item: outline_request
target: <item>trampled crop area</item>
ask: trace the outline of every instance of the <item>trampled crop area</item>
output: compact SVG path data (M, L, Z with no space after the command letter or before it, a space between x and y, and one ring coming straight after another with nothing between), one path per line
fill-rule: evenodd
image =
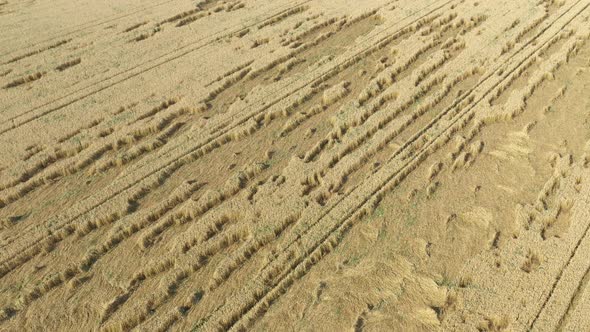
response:
M0 0L0 331L516 331L590 331L590 4L590 0L296 0L146 0L83 2L72 0Z

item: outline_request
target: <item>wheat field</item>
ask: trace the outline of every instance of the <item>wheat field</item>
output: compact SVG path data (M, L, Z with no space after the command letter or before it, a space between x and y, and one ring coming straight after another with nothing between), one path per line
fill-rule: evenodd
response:
M198 0L139 0L87 2L76 0L0 0L0 331L590 331L590 0Z

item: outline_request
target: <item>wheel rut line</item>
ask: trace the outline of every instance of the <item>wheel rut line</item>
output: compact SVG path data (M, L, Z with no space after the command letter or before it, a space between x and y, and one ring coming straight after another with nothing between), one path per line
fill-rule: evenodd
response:
M584 239L588 236L590 228L590 223L589 223L582 237L578 241L568 260L563 269L562 269L553 283L550 291L534 319L532 321L529 325L529 330L532 330L534 328L537 321L544 311L548 302L552 297L555 291L560 280L564 273L569 267L571 262L579 248ZM570 307L573 300L573 298L570 302ZM560 320L563 320L563 316ZM588 271L585 272L588 273Z
M569 315L573 312L577 306L580 294L590 283L590 265L586 270L583 276L574 293L574 296L572 297L564 314L559 321L557 330L562 331L565 324L568 320Z
M590 222L589 222L583 234L577 242L568 259L564 266L560 271L553 283L550 291L546 297L542 305L534 318L529 325L529 330L533 330L536 326L537 322L547 307L547 305L553 296L565 272L568 271L582 244L586 239L590 239ZM558 330L561 328L568 315L575 306L575 301L581 289L584 285L584 281L587 279L590 272L590 264L579 281L576 290L570 299L567 308L559 320L558 325Z

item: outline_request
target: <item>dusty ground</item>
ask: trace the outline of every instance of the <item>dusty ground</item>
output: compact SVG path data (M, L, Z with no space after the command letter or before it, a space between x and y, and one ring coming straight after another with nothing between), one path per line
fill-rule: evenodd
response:
M250 0L154 1L0 0L0 331L206 331L229 330L282 331L590 331L590 321L590 0L365 0Z

